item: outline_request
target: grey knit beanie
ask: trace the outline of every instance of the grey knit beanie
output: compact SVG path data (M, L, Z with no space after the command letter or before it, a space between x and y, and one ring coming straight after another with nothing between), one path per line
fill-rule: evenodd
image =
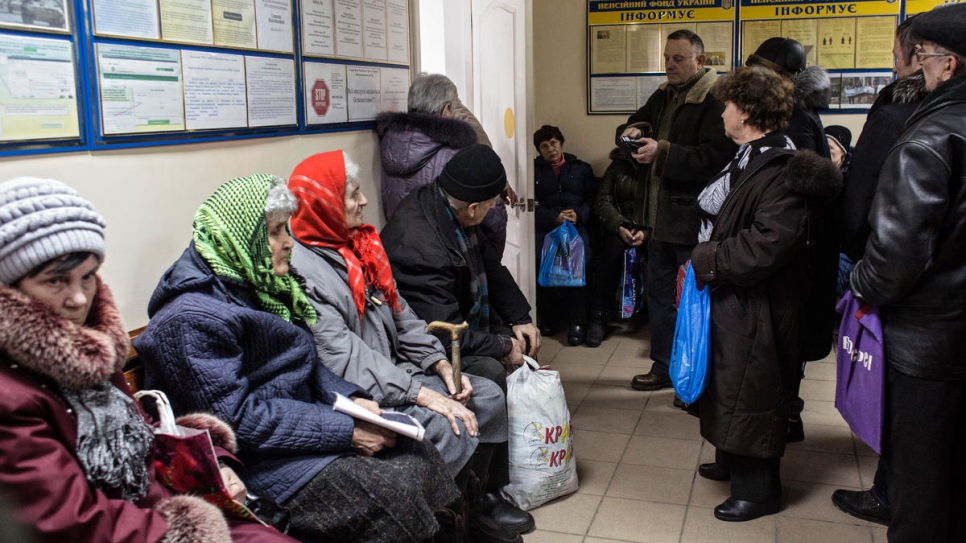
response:
M104 231L105 223L101 215L94 211L91 203L80 196L78 192L61 182L55 180L21 177L0 184L0 283L10 285L23 277L34 268L59 256L75 252L91 252L103 260L105 252Z

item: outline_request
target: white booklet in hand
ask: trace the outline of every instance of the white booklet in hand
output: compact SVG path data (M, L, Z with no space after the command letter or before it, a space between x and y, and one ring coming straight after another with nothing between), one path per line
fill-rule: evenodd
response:
M343 395L337 393L333 409L353 417L388 429L394 432L419 441L423 439L425 429L416 419L407 414L393 411L384 411L382 415L377 415Z

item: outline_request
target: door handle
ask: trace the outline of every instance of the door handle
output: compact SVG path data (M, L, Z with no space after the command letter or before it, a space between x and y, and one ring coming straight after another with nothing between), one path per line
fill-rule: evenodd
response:
M530 198L524 199L525 198L521 198L516 202L509 204L514 208L519 208L523 211L528 212L533 212L535 206L539 204L534 199Z

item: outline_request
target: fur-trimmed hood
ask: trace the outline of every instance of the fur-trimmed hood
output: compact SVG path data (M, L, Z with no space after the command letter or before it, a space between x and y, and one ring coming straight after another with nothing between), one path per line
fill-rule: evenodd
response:
M78 326L53 312L40 302L12 288L0 285L0 349L18 363L53 380L67 389L78 390L90 387L107 380L122 367L130 346L128 336L122 324L110 290L98 277L96 294L85 326Z
M477 142L477 136L471 125L463 121L444 117L424 114L383 112L376 118L376 131L381 141L382 159L383 170L393 175L409 175L419 170L442 148L461 149Z
M831 88L831 84L828 73L825 69L819 66L810 66L801 72L793 76L792 81L795 88L794 95L795 107L810 111L828 108Z
M843 186L843 180L841 172L831 161L810 150L801 150L796 152L789 161L786 168L785 185L791 190L808 196L815 197L830 201L839 195Z

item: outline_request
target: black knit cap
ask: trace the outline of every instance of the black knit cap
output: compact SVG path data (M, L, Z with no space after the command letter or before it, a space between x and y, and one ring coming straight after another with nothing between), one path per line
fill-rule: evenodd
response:
M762 43L752 55L746 60L746 66L762 65L774 71L790 77L806 69L806 56L804 48L801 43L789 38L773 37Z
M452 197L465 202L471 203L484 202L500 194L506 186L507 182L506 172L498 155L490 148L481 144L473 144L458 151L444 167L438 178L441 188Z
M833 139L844 153L847 153L851 145L852 133L848 128L838 125L831 125L824 128L825 135Z
M937 6L930 11L919 15L913 20L913 32L921 39L934 42L960 55L966 56L966 15L966 4L958 3L954 4L950 3Z

